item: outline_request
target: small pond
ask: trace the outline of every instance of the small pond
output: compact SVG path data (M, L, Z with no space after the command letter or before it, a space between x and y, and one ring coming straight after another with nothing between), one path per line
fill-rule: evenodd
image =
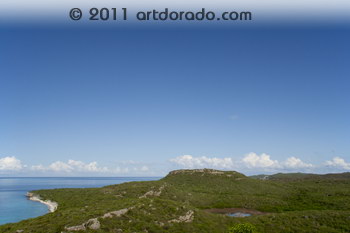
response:
M234 217L248 217L252 215L248 213L237 212L233 212L235 213L228 213L227 216Z

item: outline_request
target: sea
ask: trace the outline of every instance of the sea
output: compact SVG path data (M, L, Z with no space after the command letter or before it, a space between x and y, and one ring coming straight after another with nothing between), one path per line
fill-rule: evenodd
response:
M133 181L142 181L157 180L161 177L43 177L37 177L33 178L25 177L0 177L0 225L4 224L17 222L25 219L32 218L43 215L49 212L48 207L41 203L28 200L26 196L25 196L28 191L43 189L68 188L83 188L102 187L107 185L116 184Z

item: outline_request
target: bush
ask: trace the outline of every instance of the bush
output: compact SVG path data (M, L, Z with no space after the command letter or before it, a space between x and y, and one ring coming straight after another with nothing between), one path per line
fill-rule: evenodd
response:
M237 224L234 226L230 227L228 233L257 233L257 231L253 224L247 223L240 223L242 224Z

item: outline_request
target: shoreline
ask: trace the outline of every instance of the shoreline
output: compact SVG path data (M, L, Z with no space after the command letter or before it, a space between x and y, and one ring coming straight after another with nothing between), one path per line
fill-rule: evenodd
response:
M29 200L39 202L47 206L49 211L49 212L53 212L57 210L58 205L57 203L50 200L42 200L40 197L40 196L30 192L26 192L28 193L26 195Z

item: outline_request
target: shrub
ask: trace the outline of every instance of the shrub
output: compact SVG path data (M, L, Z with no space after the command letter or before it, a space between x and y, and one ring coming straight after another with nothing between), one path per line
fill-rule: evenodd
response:
M257 231L253 224L247 223L239 223L241 224L237 224L229 228L228 233L257 233Z

